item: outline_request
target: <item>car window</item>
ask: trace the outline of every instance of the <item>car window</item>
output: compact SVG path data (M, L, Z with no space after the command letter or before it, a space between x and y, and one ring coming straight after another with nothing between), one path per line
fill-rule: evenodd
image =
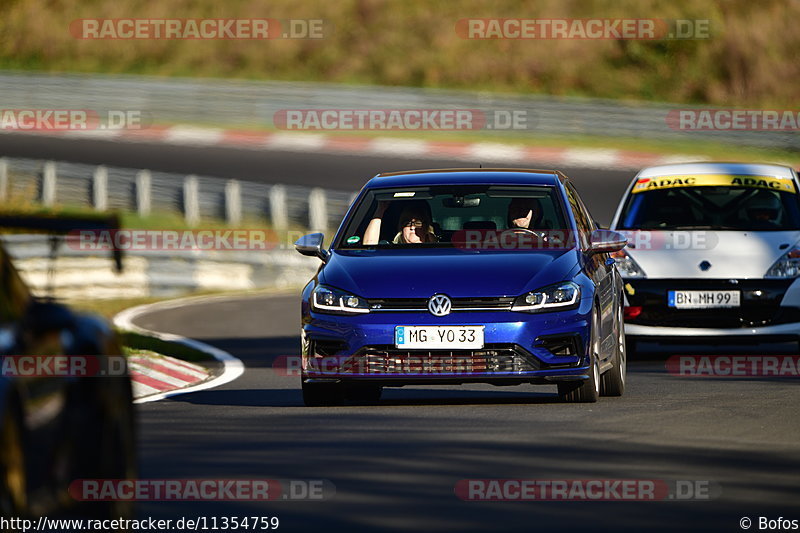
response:
M335 248L360 248L366 246L388 247L408 245L398 238L405 220L401 218L423 219L425 230L433 234L436 238L421 244L432 247L451 247L453 236L462 230L505 230L513 226L509 219L512 200L535 206L531 210L534 214L530 223L529 229L552 230L567 228L557 190L549 186L531 186L519 187L505 186L471 185L467 186L447 186L417 187L398 189L375 189L366 193L347 222L339 242L333 244ZM377 211L382 211L378 243L365 245L365 234Z
M800 208L797 194L789 191L769 190L753 187L699 186L695 187L673 187L633 193L628 196L618 224L619 229L665 230L672 229L690 229L770 231L800 230Z

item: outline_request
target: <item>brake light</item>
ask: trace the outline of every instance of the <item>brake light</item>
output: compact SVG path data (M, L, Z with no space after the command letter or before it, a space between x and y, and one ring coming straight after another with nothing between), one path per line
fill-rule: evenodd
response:
M625 306L624 309L624 320L631 320L636 318L642 313L643 307L641 306Z

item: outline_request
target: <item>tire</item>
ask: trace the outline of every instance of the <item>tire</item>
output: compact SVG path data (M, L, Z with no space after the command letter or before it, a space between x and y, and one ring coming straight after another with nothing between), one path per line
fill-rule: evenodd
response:
M309 407L314 407L335 406L342 405L344 401L344 387L339 383L317 383L302 381L302 391L304 404Z
M0 446L2 446L2 453L0 453L0 517L15 517L25 516L27 512L27 479L25 467L25 459L22 428L13 406L4 413L0 428Z
M578 382L564 382L558 384L558 394L562 401L573 403L594 403L599 399L600 393L600 385L601 377L599 371L599 349L600 345L599 324L599 313L596 306L593 311L589 347L590 377L586 380Z
M623 311L620 305L617 315L618 336L614 356L613 367L601 376L601 396L607 396L618 397L623 395L625 390L625 385L627 365L627 346L624 331Z
M345 392L346 399L358 404L365 405L374 405L379 403L382 393L383 387L379 385L357 384L353 384L346 387Z

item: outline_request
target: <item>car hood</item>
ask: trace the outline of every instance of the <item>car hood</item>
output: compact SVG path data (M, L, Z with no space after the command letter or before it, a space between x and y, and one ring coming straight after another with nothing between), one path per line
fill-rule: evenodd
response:
M739 231L686 231L642 232L651 233L649 246L644 239L637 239L634 232L626 232L629 237L629 247L625 250L641 267L649 279L678 278L704 278L708 279L731 278L763 278L769 268L800 239L800 231L743 232ZM711 265L704 271L699 265L707 261Z
M445 249L429 249L422 251L400 250L387 251L383 250L334 251L319 276L319 282L339 288L365 298L427 298L437 293L443 293L455 298L466 297L513 296L570 278L571 272L577 265L577 251L538 251L534 253L499 251L466 251Z

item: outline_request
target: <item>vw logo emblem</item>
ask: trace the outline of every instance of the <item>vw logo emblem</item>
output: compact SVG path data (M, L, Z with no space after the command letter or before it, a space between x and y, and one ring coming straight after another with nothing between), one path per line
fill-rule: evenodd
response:
M428 304L428 311L435 316L444 316L450 313L452 305L450 298L447 296L442 294L438 294L430 297Z

